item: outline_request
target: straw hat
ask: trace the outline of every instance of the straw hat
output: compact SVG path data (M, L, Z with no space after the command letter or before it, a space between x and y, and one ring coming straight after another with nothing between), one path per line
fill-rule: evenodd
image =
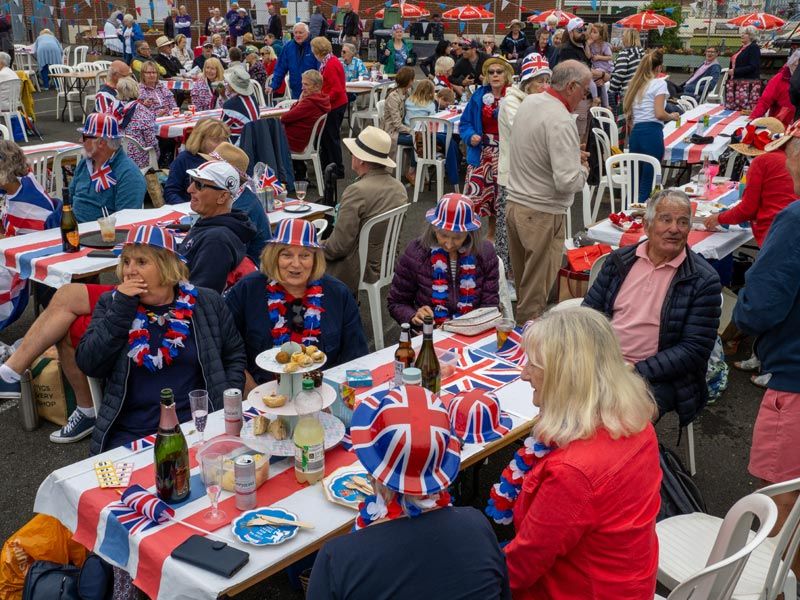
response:
M517 25L522 29L524 28L524 24L518 19L514 18L516 19L512 19L508 25L508 29L510 30L513 26Z
M771 152L780 148L787 143L793 138L800 138L800 119L791 124L780 137L767 144L764 149L767 152Z
M741 138L741 142L730 144L730 148L739 153L745 156L753 157L766 153L769 145L781 139L775 139L784 133L785 129L783 124L778 119L771 117L761 117L753 120L737 132ZM778 147L786 142L782 142Z
M345 138L343 142L350 152L359 159L367 162L379 164L392 168L396 167L396 163L389 157L392 143L389 134L378 128L373 126L369 126L360 132L357 138Z
M156 46L159 48L165 46L174 44L174 42L166 36L161 36L157 38L156 42Z
M492 56L485 60L482 67L482 76L486 79L488 70L492 65L499 65L503 67L509 80L513 77L514 71L513 66L504 58L497 56Z
M247 172L250 160L248 155L240 148L228 142L222 142L209 154L200 153L200 156L206 159L207 161L220 160L227 162L239 171L240 175Z

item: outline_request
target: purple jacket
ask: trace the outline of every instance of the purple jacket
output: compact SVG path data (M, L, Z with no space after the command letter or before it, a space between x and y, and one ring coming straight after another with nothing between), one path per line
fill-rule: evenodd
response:
M408 245L404 253L398 260L387 300L389 313L400 324L410 322L419 308L426 305L432 307L431 297L432 291L432 267L430 259L430 250L424 247L419 239L414 239ZM473 308L499 306L498 285L498 260L493 244L483 240L476 258L476 283L477 297ZM451 314L455 314L458 297L458 283L450 281L448 308Z

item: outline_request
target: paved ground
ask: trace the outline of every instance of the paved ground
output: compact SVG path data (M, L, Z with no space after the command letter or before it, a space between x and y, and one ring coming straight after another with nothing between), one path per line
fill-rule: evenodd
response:
M710 513L722 516L737 499L759 486L747 473L747 464L752 428L761 395L744 374L732 371L728 390L717 404L706 409L695 423L695 434L698 472L695 479L706 499ZM46 423L30 434L21 430L15 404L0 401L0 489L0 540L4 540L31 517L34 498L40 483L51 471L88 456L88 441L65 446L49 443L48 436L56 427ZM77 139L76 123L62 123L54 118L55 100L38 94L36 104L40 129L46 141ZM285 575L279 574L238 597L249 599L264 598L303 598L300 592L292 590ZM512 450L507 450L492 459L482 470L474 505L481 508L485 503L489 488L509 459ZM401 248L419 232L424 216L424 211L433 206L434 193L425 191L420 202L410 208L402 233ZM674 446L677 439L677 422L674 415L667 415L658 426L660 440L668 446ZM0 333L0 341L10 343L23 335L33 318L30 309L17 323ZM399 329L383 310L387 344L396 342ZM368 337L372 339L368 309L365 297L362 301L362 317ZM577 232L582 219L578 206L573 209L573 224ZM507 538L510 534L509 528L498 528L498 536ZM348 177L341 185L352 181L352 173L348 170ZM467 482L464 491L472 494L471 484ZM681 452L685 454L686 438L684 434Z

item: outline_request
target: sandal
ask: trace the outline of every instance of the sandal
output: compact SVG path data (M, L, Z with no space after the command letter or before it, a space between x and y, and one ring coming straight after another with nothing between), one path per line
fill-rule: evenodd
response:
M741 371L748 372L758 371L760 369L761 363L757 356L751 355L748 359L741 361L735 361L733 364L734 368Z
M769 382L771 378L771 373L763 373L763 374L751 376L750 380L752 384L762 389L766 389Z

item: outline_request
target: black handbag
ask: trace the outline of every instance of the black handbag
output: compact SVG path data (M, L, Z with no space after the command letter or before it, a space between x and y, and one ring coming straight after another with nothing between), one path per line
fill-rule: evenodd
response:
M64 565L48 561L35 561L30 567L26 575L23 589L22 600L80 600L78 588L80 569L73 565Z
M662 471L661 494L661 507L656 521L660 521L669 517L696 512L707 512L705 503L701 493L688 471L675 453L659 443L660 464Z

